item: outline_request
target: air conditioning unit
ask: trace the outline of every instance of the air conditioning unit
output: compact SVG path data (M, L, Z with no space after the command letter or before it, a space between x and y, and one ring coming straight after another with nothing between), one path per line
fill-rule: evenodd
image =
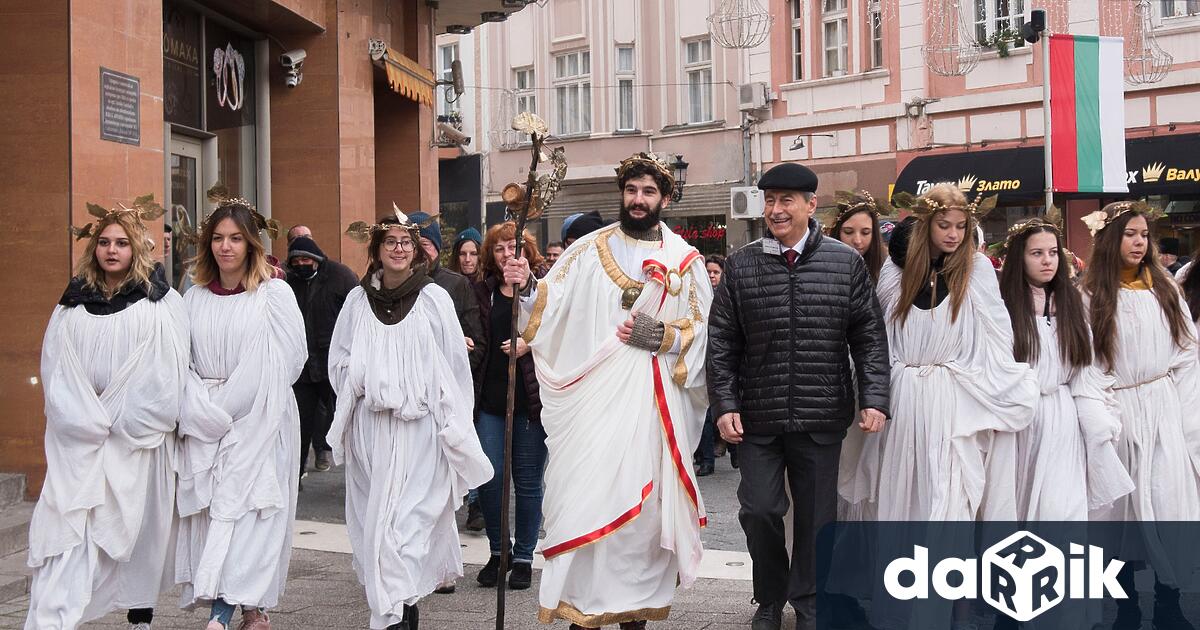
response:
M739 111L752 111L766 108L768 104L768 91L766 82L754 82L739 85Z
M764 204L763 191L755 186L731 188L730 209L731 218L738 219L747 219L762 218L764 211Z

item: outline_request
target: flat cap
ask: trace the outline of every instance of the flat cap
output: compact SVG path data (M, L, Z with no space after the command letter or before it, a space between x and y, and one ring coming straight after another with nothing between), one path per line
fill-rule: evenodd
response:
M782 163L771 168L762 176L758 183L758 188L762 190L791 190L803 192L815 193L818 185L818 177L812 170L798 163Z

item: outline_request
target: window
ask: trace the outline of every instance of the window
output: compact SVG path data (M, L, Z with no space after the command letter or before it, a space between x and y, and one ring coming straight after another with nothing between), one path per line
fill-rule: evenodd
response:
M804 19L803 10L804 0L791 0L791 30L792 64L792 81L803 81L803 41Z
M1160 0L1160 17L1164 19L1200 15L1200 0Z
M587 133L591 131L591 118L590 95L591 91L590 72L590 52L581 51L555 56L555 89L559 135L567 135Z
M824 77L841 76L847 73L848 47L848 25L847 0L822 0L822 25L824 49Z
M1016 36L1024 22L1024 0L975 0L974 4L975 12L975 31L977 40L982 44L990 44L997 35L1008 36L1010 47L1023 47L1027 44L1024 39Z
M457 43L448 45L440 46L438 50L439 78L446 81L452 80L452 63L458 59L459 48ZM437 115L444 116L459 112L459 104L456 100L450 101L454 98L451 86L447 86L443 89L438 90Z
M875 69L883 67L883 38L881 8L881 0L867 0L868 17L868 27L870 31L870 69Z
M632 130L636 128L634 105L634 48L630 46L617 46L616 51L616 77L618 89L617 96L617 130Z
M514 77L516 108L517 113L527 112L537 114L535 86L535 77L533 68L526 68L514 70Z
M684 69L687 77L688 99L687 122L692 123L707 122L713 120L712 105L712 55L711 40L705 39L685 42L685 65Z

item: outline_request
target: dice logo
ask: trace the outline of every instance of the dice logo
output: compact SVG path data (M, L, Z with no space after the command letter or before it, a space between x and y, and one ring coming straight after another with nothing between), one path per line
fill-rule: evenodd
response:
M1061 550L1039 537L1027 531L1018 531L986 550L982 558L982 598L1000 611L1021 622L1029 621L1061 602L1065 595L1066 558Z

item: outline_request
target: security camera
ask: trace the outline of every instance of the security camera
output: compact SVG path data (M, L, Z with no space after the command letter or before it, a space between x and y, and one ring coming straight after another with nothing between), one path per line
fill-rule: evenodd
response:
M449 124L440 121L437 126L439 132L446 140L453 144L461 146L465 146L471 144L471 137L466 135Z
M280 63L285 69L285 85L290 88L296 88L302 81L303 77L302 70L307 54L304 49L295 49L286 52L281 55L279 59Z

